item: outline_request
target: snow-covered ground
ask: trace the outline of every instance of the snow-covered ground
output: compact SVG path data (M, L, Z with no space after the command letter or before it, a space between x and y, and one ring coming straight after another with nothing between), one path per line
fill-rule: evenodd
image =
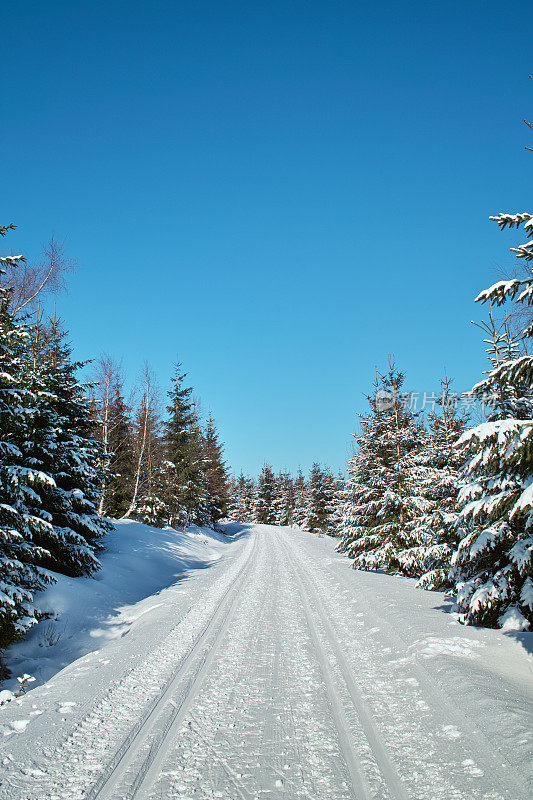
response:
M429 800L525 800L532 797L530 731L532 716L531 634L512 635L459 626L442 594L414 590L413 581L379 574L354 572L347 559L335 553L333 541L290 529L256 525L228 526L228 537L192 532L153 531L131 522L119 530L115 551L104 556L100 598L92 600L90 586L78 593L67 583L45 593L51 605L64 598L58 630L81 609L83 623L67 628L56 644L40 646L39 630L11 652L11 666L42 678L55 672L60 661L73 662L19 700L0 708L0 800L160 799L197 800L207 798L262 800L275 798ZM58 653L37 676L36 653L55 649ZM120 538L131 543L129 565L122 560Z
M225 552L225 537L209 529L191 528L185 531L155 529L133 521L114 521L114 532L106 538L106 550L101 555L102 570L93 578L70 578L56 574L57 582L36 597L36 605L53 616L34 627L24 641L11 647L7 654L7 664L14 677L0 688L16 690L16 677L26 673L35 677L32 689L50 679L55 673L81 656L99 649L110 640L124 636L140 617L167 602L163 591L180 581L174 589L183 590L183 583L193 570L211 565Z

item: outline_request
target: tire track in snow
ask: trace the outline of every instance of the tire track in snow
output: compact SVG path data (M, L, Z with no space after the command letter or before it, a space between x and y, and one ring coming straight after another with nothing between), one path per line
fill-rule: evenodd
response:
M275 534L277 544L284 550L299 587L305 613L320 665L330 701L332 714L335 720L342 750L352 782L355 798L367 798L374 795L374 791L369 785L354 744L343 703L331 675L332 664L318 631L321 626L324 631L328 648L336 662L364 734L385 782L387 796L394 800L409 800L395 767L389 757L385 746L355 683L353 676L316 592L309 582L303 566L293 551L278 534ZM314 612L320 621L320 625L316 624Z

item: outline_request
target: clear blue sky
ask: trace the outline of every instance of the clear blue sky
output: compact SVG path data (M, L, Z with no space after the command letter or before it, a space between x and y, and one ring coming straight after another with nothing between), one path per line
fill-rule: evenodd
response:
M482 344L469 319L483 314L472 302L478 291L498 279L497 267L511 265L512 235L500 233L488 216L499 211L531 210L532 155L523 149L531 140L521 118L533 115L533 96L530 4L473 0L452 2L222 2L55 2L12 3L2 17L2 223L15 222L20 229L4 243L33 257L54 231L81 265L60 305L80 358L106 351L122 358L130 381L147 358L167 389L177 351L198 394L216 417L232 469L256 472L266 458L278 468L308 467L315 458L342 468L375 369L393 351L413 391L437 389L444 364L460 389L468 388L484 368Z

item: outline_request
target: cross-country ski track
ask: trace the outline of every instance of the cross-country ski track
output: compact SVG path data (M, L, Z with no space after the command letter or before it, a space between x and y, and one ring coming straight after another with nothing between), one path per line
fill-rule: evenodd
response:
M304 799L323 800L524 800L532 797L530 740L532 671L523 638L458 625L442 593L417 591L412 580L351 570L349 560L334 551L335 541L289 528L237 524L228 526L227 553L217 562L189 576L186 586L166 588L129 634L74 662L20 700L0 709L0 800L201 800L213 797L228 800Z

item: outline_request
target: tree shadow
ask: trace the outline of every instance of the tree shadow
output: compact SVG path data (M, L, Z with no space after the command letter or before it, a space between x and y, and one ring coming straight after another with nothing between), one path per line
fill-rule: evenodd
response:
M253 526L253 523L229 522L218 523L219 530L228 540L237 541L242 538L250 535L250 531Z
M505 631L504 635L517 641L524 649L528 654L533 655L533 632L529 631Z

